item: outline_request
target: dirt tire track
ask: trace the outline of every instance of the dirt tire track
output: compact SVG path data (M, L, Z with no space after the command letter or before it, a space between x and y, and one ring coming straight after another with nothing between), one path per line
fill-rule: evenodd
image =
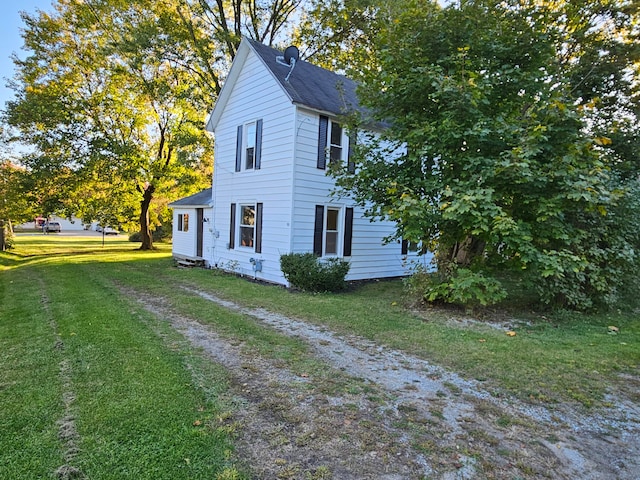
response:
M496 399L476 385L427 362L355 337L340 337L321 328L260 309L248 309L193 288L182 286L190 293L252 318L287 335L303 338L313 349L315 354L337 372L366 380L375 394L330 395L315 387L313 378L299 378L281 365L247 351L217 335L211 328L172 310L162 298L124 292L140 301L146 309L165 320L214 360L228 369L234 381L233 390L240 404L234 420L242 424L238 452L256 478L289 478L384 479L427 478L457 479L494 478L615 479L626 480L637 479L639 470L638 406L624 405L629 410L612 412L611 418L582 417L570 411L559 412Z
M55 470L55 477L61 480L81 479L85 478L83 472L73 464L78 454L80 438L76 426L74 410L75 396L71 376L71 367L68 360L63 355L59 368L59 378L62 384L62 401L64 409L64 416L56 422L58 427L58 437L65 449L63 453L65 463ZM45 291L44 281L40 278L39 282L42 293L41 299L42 307L49 320L49 324L53 332L55 340L53 348L62 353L65 346L59 331L58 325L49 307L50 301Z

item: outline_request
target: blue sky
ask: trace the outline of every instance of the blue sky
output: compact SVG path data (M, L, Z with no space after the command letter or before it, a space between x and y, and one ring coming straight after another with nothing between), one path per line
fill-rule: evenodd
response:
M14 66L10 56L15 53L22 58L26 57L26 52L22 50L23 42L20 33L23 23L19 12L24 11L29 13L33 13L38 9L49 12L53 11L52 4L54 0L2 0L0 3L0 108L4 108L5 102L13 98L13 92L5 86L7 78L12 77L14 72Z

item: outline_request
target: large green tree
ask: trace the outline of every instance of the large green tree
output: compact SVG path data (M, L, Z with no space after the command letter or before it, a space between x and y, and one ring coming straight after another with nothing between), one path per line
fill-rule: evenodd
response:
M435 2L409 0L386 12L387 18L378 17L378 34L372 41L374 54L361 76L361 100L375 120L389 124L378 139L371 138L367 147L361 145L358 173L337 172L339 184L369 208L369 215L398 221L398 236L421 244L436 253L438 273L428 281L423 295L430 300L492 302L504 295L495 272L517 271L535 284L543 301L583 309L599 302L612 303L630 268L637 263L637 229L631 213L638 203L628 180L638 175L637 152L639 45L638 4L622 0L594 1L524 1L462 0L444 7Z
M137 212L143 249L153 248L151 232L152 200L174 198L204 187L210 180L212 160L212 140L204 131L204 117L214 103L231 60L243 34L270 43L288 27L299 0L248 1L162 0L158 1L84 0L61 0L55 3L55 13L23 14L25 46L30 53L25 60L15 59L17 73L13 83L17 99L8 105L4 120L14 128L20 141L35 148L21 160L40 182L57 182L64 212L106 222L128 223Z

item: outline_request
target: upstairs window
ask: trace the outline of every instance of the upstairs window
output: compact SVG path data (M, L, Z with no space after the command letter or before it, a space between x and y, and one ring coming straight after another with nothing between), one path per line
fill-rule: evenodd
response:
M254 169L255 165L255 156L256 134L256 123L251 123L246 126L246 134L245 157L245 170Z
M353 148L353 141L351 137L347 138L346 132L340 123L334 121L330 121L328 117L320 115L319 120L318 145L317 168L322 170L326 169L328 159L329 163L335 165L340 165L346 161L348 171L352 173L355 171L354 165L351 161L351 156Z
M259 120L242 125L237 126L236 153L235 171L239 172L243 170L257 170L261 168L262 132L263 122L260 118Z
M330 122L330 136L329 157L330 163L337 163L339 164L342 160L342 154L343 150L342 146L343 138L343 130L340 124L336 122Z

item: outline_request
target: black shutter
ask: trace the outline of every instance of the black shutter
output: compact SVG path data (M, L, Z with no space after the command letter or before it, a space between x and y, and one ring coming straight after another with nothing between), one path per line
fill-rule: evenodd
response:
M256 221L255 234L255 253L262 253L262 231L263 209L263 203L257 203L256 208L256 216L255 223Z
M401 243L401 254L403 255L407 255L408 253L408 244L409 244L408 240L404 240L404 238Z
M317 164L317 168L325 170L326 166L326 149L327 145L328 123L328 117L320 115L319 120L318 148Z
M352 158L354 151L356 139L356 132L349 132L349 141L348 152L347 169L348 173L355 173L355 162Z
M235 233L236 227L235 229L236 221L236 204L231 204L230 217L230 228L229 245L229 249L234 249L235 245Z
M351 256L352 252L352 241L353 225L354 209L348 206L345 211L345 222L344 243L343 256Z
M259 119L256 123L256 128L255 151L255 168L256 170L261 168L261 158L262 140L263 120Z
M242 157L242 142L243 126L241 125L237 127L237 135L236 152L236 156L235 171L237 172L241 171Z
M324 216L324 205L316 205L315 210L314 238L313 245L313 253L321 258L323 251L323 238Z

